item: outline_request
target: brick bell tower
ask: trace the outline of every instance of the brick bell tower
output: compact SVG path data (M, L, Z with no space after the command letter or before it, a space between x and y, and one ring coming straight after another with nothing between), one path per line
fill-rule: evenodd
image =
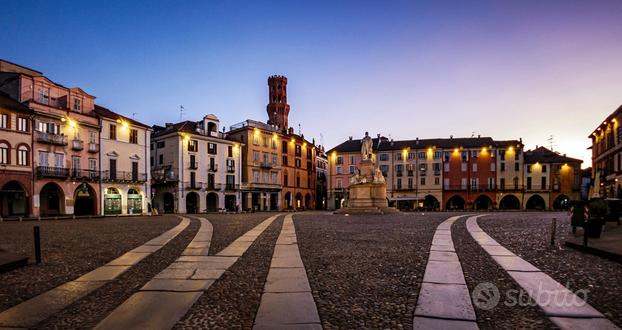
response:
M287 80L286 76L275 75L268 77L269 95L269 102L267 106L267 110L269 118L268 124L277 126L282 131L288 129L288 116L290 109L290 107L287 102L287 92L286 90Z

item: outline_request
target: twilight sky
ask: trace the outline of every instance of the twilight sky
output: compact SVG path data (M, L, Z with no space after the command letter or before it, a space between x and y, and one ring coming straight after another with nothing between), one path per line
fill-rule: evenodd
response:
M352 136L361 137L365 130L399 139L481 135L501 139L522 138L528 148L549 144L548 137L553 134L555 150L585 160L584 167L589 166L588 135L602 119L622 104L622 1L545 1L348 1L162 1L109 3L90 1L19 1L3 1L0 16L0 57L41 71L53 80L67 86L77 86L96 96L99 104L149 124L179 121L179 106L186 108L184 119L197 120L212 112L227 126L248 118L266 121L267 77L273 74L285 74L289 81L290 125L319 142L321 137L329 148Z

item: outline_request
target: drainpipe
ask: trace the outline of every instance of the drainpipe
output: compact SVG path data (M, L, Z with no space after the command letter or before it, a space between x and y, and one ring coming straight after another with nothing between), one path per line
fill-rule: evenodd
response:
M102 158L103 160L102 151L102 133L103 121L101 116L100 115L98 119L99 127L99 147L98 145L99 151L99 158L98 165L99 177L100 199L99 197L100 213L102 215L104 215L104 192L102 184Z
M30 161L32 184L31 183L30 206L30 215L34 216L34 197L35 193L36 181L35 183L36 178L34 158L35 151L34 138L35 120L35 116L34 111L30 118L31 124L30 128L31 142L31 157ZM39 209L40 207L40 200L39 202Z

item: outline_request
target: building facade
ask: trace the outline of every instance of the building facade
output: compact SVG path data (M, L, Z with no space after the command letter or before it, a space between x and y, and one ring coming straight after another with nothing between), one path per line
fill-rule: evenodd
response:
M328 205L328 159L324 147L320 145L316 149L316 170L317 174L316 185L316 209L323 210L327 209Z
M598 196L612 198L622 198L622 128L620 125L622 118L622 106L620 106L603 121L589 136L592 142L591 150L592 152L592 177L593 187L590 197Z
M226 139L226 135L219 131L219 119L214 115L208 115L198 122L186 121L174 124L167 124L163 127L155 125L151 140L151 160L153 205L160 213L191 213L214 212L222 210L235 211L240 209L241 157L241 144Z
M287 78L283 76L270 76L268 80L269 102L267 106L268 119L267 123L252 120L248 120L231 126L226 138L242 144L242 210L314 209L316 204L316 182L317 178L316 157L316 148L313 142L306 140L302 134L295 134L293 128L287 126L290 107L287 101Z
M434 139L422 139L394 141L379 136L373 139L374 157L387 182L387 195L390 204L401 209L444 210L536 209L566 209L570 199L579 199L580 183L580 161L553 152L540 149L529 152L529 162L521 140L494 140L489 137ZM351 139L328 151L329 171L328 200L330 209L342 207L347 198L350 177L357 171L360 160L360 140ZM548 173L541 174L541 164L550 169ZM546 201L541 204L534 202L540 197ZM543 182L554 182L550 185L539 186Z
M0 217L4 218L11 217L27 217L32 215L33 175L31 163L32 126L31 121L33 112L29 108L0 91Z
M95 97L78 88L68 88L54 82L46 77L41 72L3 61L0 76L0 90L15 100L24 104L33 111L32 123L33 139L32 149L34 172L34 180L32 204L32 216L52 216L68 214L81 215L99 215L99 204L100 180L98 148L89 148L89 143L99 141L99 117L94 113Z
M101 180L101 215L134 214L148 214L151 194L150 187L150 135L152 130L149 126L123 116L106 108L95 105L95 111L100 118L102 127L98 144L93 146L94 142L89 141L89 148L100 148Z

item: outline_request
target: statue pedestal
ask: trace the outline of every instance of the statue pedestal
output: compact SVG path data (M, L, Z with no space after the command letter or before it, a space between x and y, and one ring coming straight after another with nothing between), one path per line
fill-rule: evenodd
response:
M374 182L374 173L375 167L371 158L360 162L360 177L361 183L353 184L349 186L349 193L348 206L344 208L337 210L335 214L380 214L397 212L397 210L388 207L388 203L386 191L386 183L382 182Z

